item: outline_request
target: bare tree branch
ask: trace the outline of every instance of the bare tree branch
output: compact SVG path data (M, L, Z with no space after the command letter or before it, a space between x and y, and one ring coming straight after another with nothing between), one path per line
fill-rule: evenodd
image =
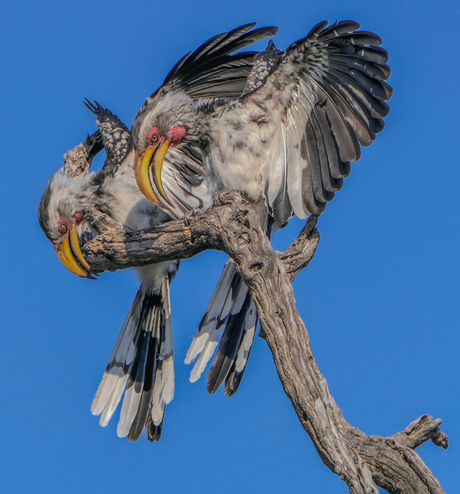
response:
M441 486L413 449L431 439L435 445L448 448L447 436L440 431L441 420L424 415L410 424L405 430L387 438L366 435L346 421L330 393L326 382L314 359L305 327L297 311L291 281L313 259L320 237L315 227L318 217L311 217L294 242L285 253L274 252L249 204L237 192L223 192L216 197L214 205L207 211L192 212L184 221L170 222L158 228L138 232L130 231L97 212L93 212L94 224L101 234L85 246L83 250L94 271L99 272L144 265L149 263L191 257L207 249L215 249L225 251L236 264L256 303L261 323L261 335L266 341L272 353L279 377L301 423L313 442L323 462L346 483L351 493L361 494L378 493L377 485L391 493L443 493Z
M86 174L88 171L91 165L88 159L88 155L85 148L83 142L71 150L64 154L64 173L71 178L77 178Z

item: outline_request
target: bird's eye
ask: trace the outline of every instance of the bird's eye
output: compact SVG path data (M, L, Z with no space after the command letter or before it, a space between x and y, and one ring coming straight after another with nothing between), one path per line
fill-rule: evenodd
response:
M159 132L157 127L153 127L149 133L147 139L150 144L156 144L159 140Z
M64 223L60 223L58 227L60 233L64 235L68 230L68 228L67 224L63 222Z

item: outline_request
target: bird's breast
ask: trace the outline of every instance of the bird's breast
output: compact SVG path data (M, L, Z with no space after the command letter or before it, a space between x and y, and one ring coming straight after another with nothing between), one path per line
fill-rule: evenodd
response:
M274 127L268 115L252 109L248 112L219 123L214 129L214 134L206 166L208 178L213 186L214 190L230 189L242 192L255 203L262 200L264 190L263 165L269 157L271 135L274 131Z

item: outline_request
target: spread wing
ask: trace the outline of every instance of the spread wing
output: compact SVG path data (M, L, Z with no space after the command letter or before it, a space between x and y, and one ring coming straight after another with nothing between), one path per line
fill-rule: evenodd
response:
M253 58L256 53L252 52L235 53L235 52L264 39L275 35L279 29L275 27L270 27L255 29L256 23L252 23L237 28L227 33L223 33L213 37L194 51L187 54L178 61L166 77L162 87L171 86L182 89L193 99L216 97L234 99L240 97L245 87L247 76L251 71Z
M352 21L343 21L327 27L328 22L324 21L315 26L307 37L292 44L282 56L275 69L268 74L260 87L242 97L236 110L248 113L253 121L255 111L260 127L271 128L268 145L270 158L264 166L265 194L277 220L282 223L288 220L293 212L303 219L311 213L321 213L343 184L343 180L350 172L350 161L357 161L361 154L360 145L369 146L384 127L383 119L389 112L389 106L384 102L392 96L392 89L384 81L389 78L388 53L378 45L383 41L375 34L359 30L359 24Z
M178 61L166 77L162 86L147 100L139 114L148 109L153 101L158 100L166 93L173 89L183 91L194 100L201 100L205 106L209 100L209 105L213 108L213 98L226 101L238 99L243 93L247 84L247 78L251 71L256 52L236 52L254 43L275 35L279 29L275 27L255 29L256 23L251 23L213 37L194 51L188 53ZM169 211L180 218L188 210L195 208L205 208L210 205L212 198L204 181L205 172L203 167L201 153L194 148L178 150L170 148L165 158L162 170L162 183L170 203Z
M278 32L278 28L272 27L253 29L256 24L252 23L237 28L227 33L223 33L214 37L207 41L196 50L185 55L174 65L161 86L146 100L143 106L138 112L138 116L147 111L153 103L158 101L167 93L172 90L182 90L193 100L220 98L234 100L241 96L245 88L247 77L251 71L255 52L234 53L240 49L274 35Z

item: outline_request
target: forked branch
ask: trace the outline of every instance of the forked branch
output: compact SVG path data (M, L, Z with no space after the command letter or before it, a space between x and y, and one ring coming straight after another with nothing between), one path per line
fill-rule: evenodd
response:
M387 438L366 435L348 423L329 392L327 384L314 359L305 327L297 311L291 281L313 259L319 240L319 235L315 227L317 218L311 217L293 244L284 253L274 252L249 204L237 192L224 192L216 196L214 205L207 211L192 212L184 221L174 221L157 228L140 232L130 231L97 212L93 212L94 224L101 234L84 247L84 252L94 271L116 270L167 260L189 258L205 250L214 249L226 252L236 264L256 303L261 323L261 335L266 341L272 353L279 377L300 421L312 440L323 462L346 483L351 493L378 493L377 485L391 493L435 494L445 492L413 449L431 439L436 446L448 447L447 437L439 429L441 421L425 415L410 424L405 430Z

